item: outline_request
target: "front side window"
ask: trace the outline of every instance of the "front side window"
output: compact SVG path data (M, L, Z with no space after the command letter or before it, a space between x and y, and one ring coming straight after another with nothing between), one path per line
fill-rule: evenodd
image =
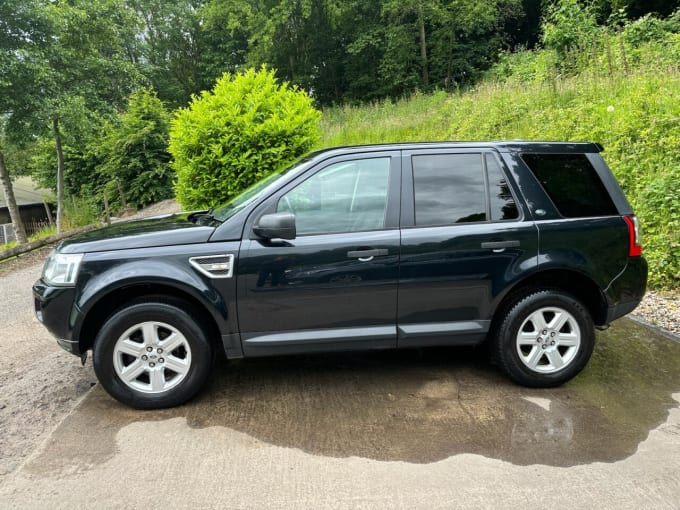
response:
M443 154L441 155L431 155L413 156L412 160L414 184L415 222L417 226L432 226L484 221L487 219L486 210L486 194L481 154Z
M292 212L296 218L296 227L298 235L349 232L380 229L384 228L388 193L390 157L347 161L333 164L317 173L280 198L277 207L277 212Z

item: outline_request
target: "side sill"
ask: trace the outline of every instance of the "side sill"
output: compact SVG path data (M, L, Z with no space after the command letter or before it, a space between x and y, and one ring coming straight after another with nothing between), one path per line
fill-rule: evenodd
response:
M277 355L284 354L305 354L309 353L396 348L396 326L373 326L366 327L274 332L261 332L241 333L244 356L248 357Z
M491 322L490 320L481 320L477 321L460 321L440 323L429 323L403 324L398 327L398 348L449 345L453 346L460 345L474 345L484 341L489 330Z

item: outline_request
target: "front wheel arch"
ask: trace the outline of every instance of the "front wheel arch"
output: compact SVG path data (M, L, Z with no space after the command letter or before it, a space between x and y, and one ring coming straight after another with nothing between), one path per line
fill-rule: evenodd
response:
M87 312L83 320L78 335L80 352L84 353L93 347L94 341L99 331L108 318L122 308L134 302L146 300L155 300L187 303L199 318L199 322L202 326L215 351L221 351L221 336L220 329L214 317L199 300L187 293L173 286L158 284L135 284L115 289L100 297L97 301Z

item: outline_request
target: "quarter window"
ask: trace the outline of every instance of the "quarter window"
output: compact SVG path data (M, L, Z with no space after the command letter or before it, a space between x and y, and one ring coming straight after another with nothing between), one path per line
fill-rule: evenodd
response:
M544 154L526 153L521 156L523 160L538 180L563 217L605 216L618 214L613 203L602 182L586 156L582 154Z
M389 178L390 158L373 158L335 163L320 171L280 198L277 207L277 212L291 212L295 214L298 235L348 232L381 229L385 226Z

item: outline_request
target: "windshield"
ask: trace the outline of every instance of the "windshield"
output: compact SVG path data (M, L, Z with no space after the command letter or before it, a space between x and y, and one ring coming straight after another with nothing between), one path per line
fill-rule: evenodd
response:
M274 183L304 162L308 161L309 157L305 157L297 161L288 167L270 174L262 179L225 203L215 208L212 214L214 218L222 222L228 219L247 206L270 193L270 187L275 187Z

